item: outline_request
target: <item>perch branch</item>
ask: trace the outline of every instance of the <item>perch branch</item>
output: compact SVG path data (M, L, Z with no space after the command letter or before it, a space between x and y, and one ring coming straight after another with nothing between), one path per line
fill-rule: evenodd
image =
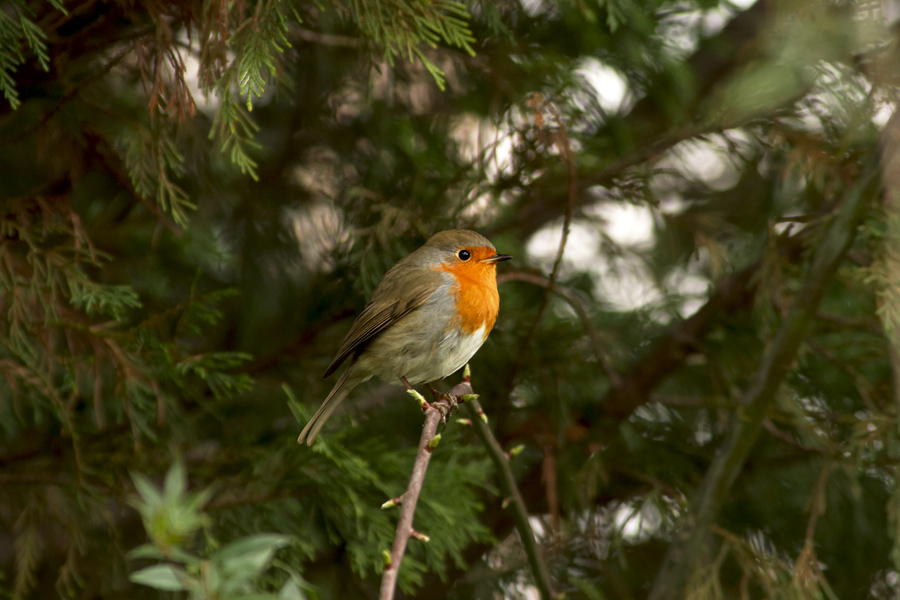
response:
M401 512L392 548L383 572L379 600L393 600L400 566L409 538L415 534L412 525L416 506L424 481L427 468L433 450L438 425L443 415L440 405L444 403L446 410L450 410L449 403L442 399L429 404L424 402L425 421L407 491L400 498ZM455 396L472 394L472 388L467 377L463 382L451 389L449 394ZM396 504L397 500L386 503L386 507Z

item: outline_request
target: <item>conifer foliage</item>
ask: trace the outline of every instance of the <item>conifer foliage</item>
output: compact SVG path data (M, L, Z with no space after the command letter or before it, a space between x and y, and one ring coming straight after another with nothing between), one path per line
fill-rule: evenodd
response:
M297 446L295 436L333 384L319 377L384 271L437 230L474 227L515 259L500 268L501 313L497 328L472 363L473 381L509 468L487 451L486 430L451 418L431 458L414 525L431 540L412 539L398 574L404 598L526 598L537 593L535 560L545 562L553 590L570 598L895 598L900 592L900 489L898 479L900 121L891 118L898 90L898 31L890 10L871 2L667 0L549 1L297 0L11 0L0 6L0 348L0 596L96 598L375 598L398 515L381 505L405 490L422 424L421 413L400 389L375 383L360 388L311 448ZM526 554L516 528L533 527L540 551Z

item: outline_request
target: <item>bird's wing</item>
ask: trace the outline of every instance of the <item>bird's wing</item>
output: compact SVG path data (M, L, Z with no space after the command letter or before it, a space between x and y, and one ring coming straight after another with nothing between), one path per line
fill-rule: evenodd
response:
M371 300L356 320L345 338L336 356L325 372L324 377L328 377L353 353L404 316L420 306L441 286L442 280L440 273L436 271L421 271L401 274L392 269L386 275L375 291Z

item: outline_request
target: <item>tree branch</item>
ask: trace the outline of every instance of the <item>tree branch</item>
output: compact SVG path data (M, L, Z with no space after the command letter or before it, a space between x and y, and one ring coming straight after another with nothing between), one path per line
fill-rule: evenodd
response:
M819 245L802 287L771 345L765 354L752 386L743 397L741 410L724 448L717 455L693 497L683 531L674 540L667 553L649 596L650 600L672 600L684 597L685 587L716 517L758 436L764 419L775 400L777 392L793 362L810 323L840 263L853 240L877 181L878 167L876 156L868 164L852 186Z
M536 93L529 100L529 104L534 110L534 124L538 134L542 138L549 151L555 144L567 168L567 201L565 206L561 237L545 291L531 324L520 345L520 351L511 372L510 381L514 381L517 374L522 368L549 302L558 279L568 241L577 195L577 171L565 124L559 113L551 104L544 101L541 93ZM543 113L545 108L552 114L557 125L557 130L553 133L544 128L545 119Z
M529 521L528 510L509 465L509 459L488 426L482 409L476 398L466 402L476 434L484 445L497 471L501 489L505 497L510 498L515 522L534 578L543 600L552 600L556 597L552 589L552 582ZM425 407L425 420L417 454L407 490L400 498L389 501L386 506L400 503L402 507L389 560L383 572L379 600L393 600L400 566L409 538L415 534L412 525L416 506L433 448L431 444L442 416L439 406L444 401L440 400ZM473 393L467 369L463 382L453 387L448 394L459 397Z
M506 454L488 427L484 413L476 399L467 403L467 408L476 434L484 445L496 469L503 494L510 499L516 526L523 544L533 576L540 592L542 600L552 600L556 597L552 589L552 584L548 569L542 557L529 521L528 511L523 498L519 491Z
M643 96L626 115L599 129L593 138L622 147L606 166L593 173L583 167L578 184L578 201L575 205L576 211L594 202L594 198L584 192L593 185L607 185L626 170L649 161L681 142L703 134L716 132L744 125L751 119L740 118L726 122L706 120L675 125L671 123L672 83L671 74L663 74L651 80ZM755 4L735 15L719 33L702 41L696 52L684 62L684 81L690 82L691 90L683 100L680 114L701 115L707 112L700 105L719 84L753 60L758 52L752 43L768 24L769 0L759 0ZM512 230L522 238L528 237L546 224L560 217L566 209L566 192L562 191L561 178L544 176L526 189L526 194L508 219L487 231L489 235ZM626 127L627 135L617 130Z
M580 424L589 430L588 441L606 440L613 434L621 421L629 417L637 408L651 401L651 393L692 355L698 352L707 333L720 315L732 313L750 306L755 296L757 281L763 261L759 260L730 277L719 282L705 304L691 316L673 327L671 331L657 342L651 351L640 359L616 381L597 404L598 412L578 418ZM777 240L779 253L789 260L797 260L808 241L809 231L803 230L789 237L782 237Z
M298 38L306 42L314 44L333 47L358 48L361 46L360 40L354 37L324 33L305 29L293 24L290 29L291 33Z
M382 576L379 600L393 600L400 566L409 538L414 534L412 524L416 506L424 481L426 472L434 447L432 443L436 435L437 427L441 420L442 414L439 404L446 401L439 400L425 407L425 420L409 484L406 491L397 502L402 502L401 513L388 563L385 567ZM468 378L451 389L449 395L460 396L473 393Z
M562 297L570 306L581 321L586 332L591 341L592 349L596 359L613 386L621 385L620 377L613 367L609 356L604 349L604 345L596 328L591 320L584 302L574 293L569 289L556 284L551 290ZM497 277L498 285L508 281L520 281L530 283L550 290L550 283L549 279L539 274L522 271L507 271Z
M900 286L897 282L900 271L900 111L895 111L881 133L882 171L882 179L885 191L882 202L887 230L883 243L882 256L877 264L876 272L880 277L878 296L878 315L885 335L889 342L889 355L893 378L895 401L900 407L900 324L897 319L900 314Z

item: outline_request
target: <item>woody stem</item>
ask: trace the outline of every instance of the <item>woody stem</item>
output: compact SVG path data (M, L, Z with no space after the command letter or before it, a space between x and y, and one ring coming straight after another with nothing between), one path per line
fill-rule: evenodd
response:
M442 418L442 413L436 402L425 409L425 421L408 487L402 498L401 512L390 556L390 562L385 567L382 577L379 600L392 600L395 592L399 568L409 539L413 532L412 524L416 506L424 481L428 463L433 449L431 443L436 434L437 428ZM464 381L453 388L449 394L460 395L472 393L471 385Z
M542 555L529 520L528 511L509 464L509 459L492 432L486 421L479 417L484 414L477 399L466 403L475 432L486 449L496 469L501 489L504 495L511 500L511 505L516 526L528 560L530 568L542 600L553 600L556 596L553 591L550 574Z

